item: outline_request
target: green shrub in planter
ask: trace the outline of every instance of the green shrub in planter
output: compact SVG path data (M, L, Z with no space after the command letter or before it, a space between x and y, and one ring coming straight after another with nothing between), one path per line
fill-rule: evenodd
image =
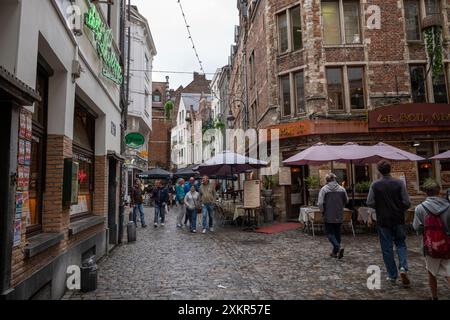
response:
M305 179L306 186L307 184L308 189L316 189L320 188L320 178L317 176L310 176Z
M360 182L355 185L355 191L358 193L368 193L370 189L371 183L371 181L362 181L364 182Z

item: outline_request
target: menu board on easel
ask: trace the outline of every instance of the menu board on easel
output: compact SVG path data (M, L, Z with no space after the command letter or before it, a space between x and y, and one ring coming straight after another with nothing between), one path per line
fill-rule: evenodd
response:
M261 181L259 180L247 180L249 181L244 181L244 208L247 209L256 209L261 207Z
M291 186L292 184L292 178L291 168L289 167L280 167L279 170L279 185L282 186Z

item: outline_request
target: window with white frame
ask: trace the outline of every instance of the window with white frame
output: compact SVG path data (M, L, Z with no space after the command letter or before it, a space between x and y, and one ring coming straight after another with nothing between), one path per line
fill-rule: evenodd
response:
M302 27L301 10L300 5L298 5L287 9L277 14L278 35L279 41L279 52L282 53L299 50L303 47L302 40Z
M361 14L360 1L348 0L323 0L321 5L323 26L323 40L325 45L356 44L361 44Z

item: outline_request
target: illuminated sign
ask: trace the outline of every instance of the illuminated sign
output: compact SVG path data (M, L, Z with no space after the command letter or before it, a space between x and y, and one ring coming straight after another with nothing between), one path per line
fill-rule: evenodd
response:
M96 41L97 53L102 61L102 75L119 85L121 85L123 81L123 72L118 57L112 48L112 30L103 22L99 13L97 10L95 5L91 4L89 10L85 15L85 25L93 32L95 43Z

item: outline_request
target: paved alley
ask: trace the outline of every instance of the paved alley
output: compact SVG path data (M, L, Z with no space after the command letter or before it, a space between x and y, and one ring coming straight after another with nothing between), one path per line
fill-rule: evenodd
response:
M253 300L264 299L428 299L427 279L423 260L417 250L418 239L413 235L409 236L410 258L410 276L413 286L409 289L404 289L399 285L387 284L376 235L357 235L355 240L349 233L343 238L347 254L343 260L338 261L328 256L330 250L329 243L323 235L313 237L299 230L295 230L273 235L268 235L245 232L238 228L229 227L206 234L189 234L186 229L176 229L174 213L169 213L167 226L154 229L151 223L147 229L138 228L138 242L130 244L125 244L117 248L99 263L99 278L98 288L95 292L84 294L69 291L63 299L218 299L223 300L249 299ZM367 269L371 265L379 265L382 269L382 290L368 290L366 284L368 276ZM440 292L442 297L450 297L450 289L440 280ZM147 222L153 222L151 209L146 209Z

